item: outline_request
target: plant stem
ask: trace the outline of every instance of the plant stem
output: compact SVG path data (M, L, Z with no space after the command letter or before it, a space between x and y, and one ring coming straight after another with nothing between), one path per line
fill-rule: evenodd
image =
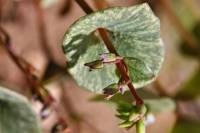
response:
M131 93L134 97L136 101L136 105L138 105L138 106L143 104L144 103L142 99L137 93L136 90L131 82L130 82L131 80L128 74L128 69L126 64L123 59L121 62L117 63L116 62L116 67L117 67L122 77L127 84L127 86L128 86ZM98 30L101 37L104 42L105 45L109 51L109 52L113 53L117 55L119 55L116 50L112 44L112 42L110 40L106 29L100 28ZM76 1L83 10L88 14L92 13L93 11L91 7L83 0L76 0Z
M40 0L32 0L36 15L37 26L38 30L37 28L39 35L40 43L48 59L52 59L51 54L51 52L48 44L46 30L44 20L44 14L43 10L40 5Z
M24 72L24 69L19 62L18 59L12 51L11 47L9 46L11 46L10 41L9 35L7 33L0 25L0 33L2 33L2 36L0 36L0 43L4 44L4 46L5 46L7 51L9 54L9 55L11 58L13 60L20 70Z
M47 105L51 106L51 107L59 116L59 119L65 120L64 119L63 117L59 115L59 111L58 112L57 105L56 107L54 103L53 105L54 99L53 97L45 87L39 83L38 77L34 74L33 75L33 71L31 71L31 67L32 69L36 69L34 67L23 59L19 58L12 49L11 46L11 41L9 36L5 30L0 26L0 43L2 43L5 47L9 55L14 62L18 67L24 74L27 82L28 83L32 93L34 94L32 95L36 94L41 97L44 105L46 104ZM46 91L47 95L46 97L44 96L40 93L40 89L42 89ZM24 65L20 64L23 63Z
M11 43L10 38L6 31L1 27L0 26L0 31L2 34L3 39L1 38L2 45L3 43L9 55L14 62L17 66L24 74L26 79L29 84L29 86L31 89L31 91L36 93L39 92L38 87L39 86L41 85L38 83L38 79L36 75L31 71L31 68L34 68L35 70L34 66L33 66L27 62L23 59L19 58L12 49L11 47ZM25 66L24 66L20 63L22 62Z
M139 120L136 124L136 129L137 133L146 133L145 128L145 123L143 118Z
M60 15L63 16L67 14L70 9L72 5L72 0L64 0L64 3L63 3L60 11L59 12ZM63 4L64 4L64 5L63 6Z
M89 14L93 12L93 9L83 0L75 0L77 3L86 14Z
M117 67L122 77L127 84L132 94L135 98L137 106L138 105L144 104L143 103L143 101L139 96L136 91L136 90L133 85L130 81L131 80L128 74L126 69L127 69L126 65L127 66L125 62L122 60L121 62L117 63L116 64ZM108 35L107 31L104 29L98 29L99 32L106 46L109 51L109 52L114 53L117 55L119 55L114 47L111 42Z

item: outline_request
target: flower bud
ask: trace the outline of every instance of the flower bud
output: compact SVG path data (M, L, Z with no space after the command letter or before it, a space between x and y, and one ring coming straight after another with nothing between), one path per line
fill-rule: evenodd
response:
M95 69L99 69L103 68L103 64L102 60L98 60L91 62L83 64L88 67L89 67L90 71L94 70Z
M122 120L127 121L129 118L129 114L127 113L123 114L123 113L119 114L118 114L115 116Z
M134 111L135 112L131 112L129 117L129 121L136 122L140 119L140 114L139 114Z
M118 81L119 89L120 93L123 95L125 93L127 84L131 82L131 80L130 80L127 82L122 79L124 78L120 78L119 83Z
M155 123L156 119L154 115L152 114L147 114L147 116L145 118L145 125L148 126L146 125L151 125L151 124Z
M126 90L125 85L121 84L120 86L119 84L119 90L122 95L124 94Z
M105 94L108 98L108 99L112 97L114 95L119 91L118 86L119 85L115 83L113 84L112 84L103 89L103 94Z
M103 53L103 55L102 53L100 57L104 64L105 63L117 63L123 59L122 57L118 56L114 55L116 54L110 53Z
M118 84L114 84L116 83L112 84L103 89L103 93L107 95L112 95L118 92L119 91L118 88Z
M41 109L40 111L40 115L41 119L45 119L50 115L52 111L49 107L50 106L44 105Z
M41 101L41 97L40 96L39 97L36 93L32 95L33 102L34 101L38 101L36 100Z
M59 121L52 127L51 132L52 133L59 133L63 131L68 128L67 124L66 123L62 121Z
M129 128L133 126L135 124L131 121L126 121L119 124L120 129L121 128Z

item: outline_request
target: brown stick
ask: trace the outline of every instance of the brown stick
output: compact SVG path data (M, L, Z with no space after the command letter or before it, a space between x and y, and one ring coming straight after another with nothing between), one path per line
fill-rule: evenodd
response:
M83 0L75 0L77 3L86 14L89 14L93 12L93 9Z
M48 105L59 115L59 113L56 106L53 104L54 100L54 99L49 92L44 86L40 84L38 79L36 75L33 74L32 69L32 68L35 69L33 66L17 56L14 52L11 47L11 41L9 36L5 30L0 26L0 43L4 44L5 47L8 53L11 58L22 72L23 72L28 83L32 92L37 95L40 96L42 103ZM47 94L47 96L45 96L42 94L40 89L43 89ZM64 122L64 118L61 116L59 116L59 119L62 119ZM20 63L22 62L25 66L24 66Z
M72 5L72 0L64 0L64 5L62 4L61 10L59 12L60 15L62 16L66 14L67 14L70 9Z
M16 56L12 50L11 45L10 38L6 31L0 26L0 34L1 32L0 40L3 45L4 43L5 49L6 47L6 50L11 58L15 63L21 71L25 73L26 71L20 63L18 57Z
M18 67L24 74L26 79L29 84L29 86L33 92L39 93L38 85L39 86L41 85L39 84L37 79L38 79L36 75L32 73L34 72L30 71L34 69L36 70L35 67L30 64L24 60L18 57L12 49L11 47L11 43L10 38L6 31L1 27L0 26L0 31L2 34L1 39L1 43L4 44L5 47L9 55L14 62ZM23 66L24 64L26 66ZM23 62L23 65L22 64Z

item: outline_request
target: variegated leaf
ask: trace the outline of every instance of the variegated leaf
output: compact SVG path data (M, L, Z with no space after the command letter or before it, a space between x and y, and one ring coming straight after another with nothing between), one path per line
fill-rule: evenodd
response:
M2 87L0 87L0 133L41 133L41 129L40 128L38 119L36 114L33 110L30 104L27 99L23 96Z
M96 70L89 72L87 67L84 66L84 63L90 62L99 59L100 54L108 52L97 32L94 31L99 28L104 28L108 30L110 38L115 48L120 55L120 56L135 59L130 62L127 60L126 62L128 65L131 78L135 87L138 88L142 87L153 81L160 70L163 59L164 54L162 41L160 37L160 27L159 20L153 13L150 8L147 4L138 5L129 7L116 7L108 9L98 11L94 13L82 17L73 24L68 30L65 35L63 43L63 49L66 55L68 62L69 72L77 82L79 85L89 90L97 93L102 92L102 89L109 85L113 83L117 83L119 79L118 75L116 73L116 69L115 65L106 65L102 70Z

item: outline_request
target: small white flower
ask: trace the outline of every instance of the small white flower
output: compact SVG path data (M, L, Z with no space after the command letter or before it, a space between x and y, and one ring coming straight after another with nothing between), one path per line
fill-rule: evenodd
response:
M147 116L145 118L145 125L148 126L146 125L150 125L154 123L155 123L156 119L154 115L150 113L151 114L147 114Z

